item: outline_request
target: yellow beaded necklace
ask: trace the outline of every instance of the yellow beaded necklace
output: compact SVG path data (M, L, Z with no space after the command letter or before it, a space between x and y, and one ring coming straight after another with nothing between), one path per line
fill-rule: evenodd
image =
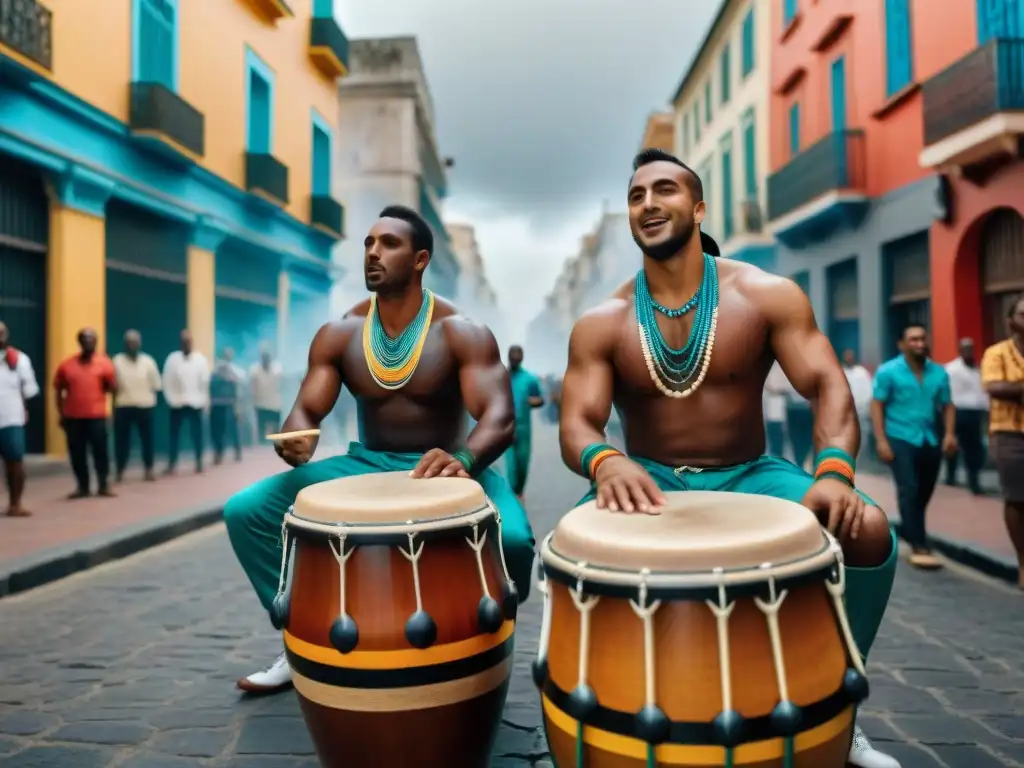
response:
M371 296L370 305L363 328L362 339L364 354L370 374L379 387L389 390L397 390L405 386L412 377L418 366L430 327L434 305L434 295L425 289L421 310L411 324L395 340L387 337L377 311L377 294Z

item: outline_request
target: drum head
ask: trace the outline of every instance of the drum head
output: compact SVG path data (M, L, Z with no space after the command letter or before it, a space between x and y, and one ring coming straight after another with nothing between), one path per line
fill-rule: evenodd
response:
M551 548L564 558L584 562L590 566L637 571L647 568L653 571L710 571L716 568L733 569L756 568L765 563L781 564L820 553L826 541L816 517L805 507L788 501L752 494L690 491L667 493L668 503L660 515L630 514L598 509L594 501L584 504L565 515L558 524L551 541Z
M382 524L432 520L472 513L484 507L487 502L482 487L476 481L465 478L445 478L413 479L404 471L371 474L338 479L315 484L300 491L294 503L293 516L318 523Z

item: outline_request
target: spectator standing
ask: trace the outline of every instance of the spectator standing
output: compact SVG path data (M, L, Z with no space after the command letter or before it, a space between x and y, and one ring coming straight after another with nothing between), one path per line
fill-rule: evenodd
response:
M956 477L958 460L961 456L965 467L968 488L974 495L983 495L978 476L985 461L985 449L983 439L984 421L989 408L989 399L982 382L982 375L976 359L974 341L968 337L960 341L960 355L945 366L950 382L952 401L956 411L956 432L958 452L946 458L946 485L957 486Z
M193 339L189 330L182 330L180 337L180 349L170 354L164 364L163 376L164 396L170 408L170 431L167 474L172 474L176 471L179 449L180 432L183 423L187 423L195 454L196 473L201 473L203 469L204 440L203 435L203 414L209 403L209 393L210 375L209 364L205 356L193 349Z
M853 398L860 426L861 435L860 458L871 454L872 450L871 404L873 399L873 381L871 373L857 361L856 353L852 349L848 349L843 352L843 367Z
M951 400L949 377L944 368L929 359L927 331L922 325L912 324L904 329L899 342L901 354L879 367L874 382L872 416L877 452L880 459L890 465L896 489L903 537L911 547L910 563L918 568L935 569L942 565L931 553L926 530L926 512L940 472L943 451L948 455L956 450L955 413ZM938 429L940 412L944 434L940 436Z
M981 376L986 390L991 399L989 418L990 448L997 470L1004 499L1004 517L1009 536L1017 554L1019 566L1018 585L1024 590L1024 297L1020 297L1010 308L1008 318L1009 338L988 348L981 361Z
M112 361L107 356L96 352L98 336L94 330L88 328L80 331L77 338L80 349L79 354L65 360L58 367L54 379L57 407L66 436L70 461L77 483L77 490L69 495L69 499L87 498L91 494L88 458L90 451L98 483L98 495L106 497L114 496L109 487L109 462L107 420L107 395L116 390L116 375Z
M234 350L226 347L221 358L215 364L210 384L210 430L214 451L214 462L219 465L223 459L226 440L230 440L237 461L241 461L242 457L239 417L240 413L240 391L245 379L245 373L234 361Z
M257 441L263 441L267 434L277 431L281 422L282 397L281 399L282 371L280 364L274 361L268 346L262 343L260 350L260 361L252 366L249 375L253 404L256 413Z
M770 370L764 385L763 402L768 454L783 459L785 455L785 448L787 408L789 396L792 389L780 365L776 361Z
M130 455L133 428L138 432L146 481L154 481L154 412L157 401L157 394L162 388L161 376L156 361L142 350L142 338L137 330L128 330L124 336L124 351L116 355L113 359L117 385L114 400L115 482L121 483Z
M0 320L0 395L0 458L4 465L9 501L5 514L10 517L28 517L31 513L22 506L21 500L25 485L24 457L26 446L25 426L27 422L27 401L39 394L39 387L30 358L9 344L9 328Z

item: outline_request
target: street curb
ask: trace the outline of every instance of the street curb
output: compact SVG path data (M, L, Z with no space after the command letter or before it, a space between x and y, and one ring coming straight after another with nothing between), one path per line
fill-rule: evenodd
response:
M933 549L951 560L978 571L988 576L1016 584L1018 580L1018 569L1017 564L982 547L969 543L952 539L939 535L928 534L928 540ZM891 522L898 535L902 538L902 522L898 520Z
M208 506L176 513L131 525L44 551L0 565L0 598L30 590L112 561L124 558L222 521L224 502L217 502L215 506Z

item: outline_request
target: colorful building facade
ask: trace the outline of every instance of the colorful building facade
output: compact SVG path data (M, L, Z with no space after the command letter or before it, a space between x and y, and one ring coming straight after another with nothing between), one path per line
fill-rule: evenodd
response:
M1021 218L1024 175L1017 157L1024 101L1023 4L1015 0L948 0L939 11L926 0L850 3L839 0L773 0L772 5L770 155L772 173L768 181L768 227L776 239L776 271L794 278L809 293L820 323L838 352L853 348L867 364L875 364L895 353L896 338L907 322L920 322L932 328L934 356L942 361L954 357L958 338L968 336L987 342L1001 333L1006 298L1024 287L1024 222Z
M32 356L41 379L48 385L59 362L76 351L76 334L83 326L97 329L102 347L116 352L126 329L140 330L146 350L160 362L177 346L180 329L191 329L198 349L212 359L220 347L234 346L245 359L261 341L281 346L299 342L288 324L290 304L320 305L325 317L332 276L331 249L344 233L344 210L332 194L332 150L337 140L336 79L346 73L348 41L333 17L330 0L116 0L105 0L102 11L78 0L19 0L0 4L0 166L0 317L12 328L12 342ZM65 449L50 386L30 417L29 450L59 454Z
M676 120L676 153L697 171L703 183L707 214L702 228L718 240L723 255L773 270L775 257L772 239L765 231L764 212L768 163L768 99L770 38L770 0L725 0L672 99Z

